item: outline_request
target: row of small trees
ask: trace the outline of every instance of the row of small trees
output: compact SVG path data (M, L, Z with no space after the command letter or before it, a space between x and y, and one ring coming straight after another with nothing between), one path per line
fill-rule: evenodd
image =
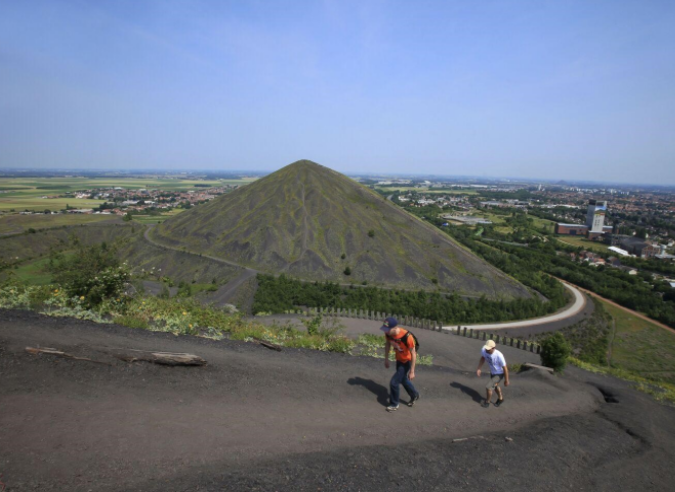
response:
M484 297L477 300L465 300L456 294L446 294L438 292L393 290L379 288L371 286L359 287L344 287L332 282L304 282L282 275L278 277L262 274L257 276L259 285L254 298L253 312L282 313L300 307L359 309L393 313L438 321L445 323L469 323L496 322L530 318L546 315L556 310L564 304L564 297L558 302L546 302L536 298L509 300L489 300Z

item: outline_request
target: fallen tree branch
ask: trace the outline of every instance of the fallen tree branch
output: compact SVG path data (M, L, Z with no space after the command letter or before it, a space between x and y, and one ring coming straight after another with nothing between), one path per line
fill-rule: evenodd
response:
M79 357L74 356L65 352L57 350L53 348L41 348L25 347L27 352L33 355L38 355L42 354L53 355L59 357L75 360L87 361L101 364L110 365L106 363L101 361L97 361L89 358Z
M131 351L143 353L148 355L113 354L113 356L121 360L128 362L144 361L162 365L177 366L202 366L207 364L207 361L200 357L192 354L180 353L158 352L147 352L128 349Z
M282 351L282 350L281 346L267 342L258 340L259 344L267 348L278 351Z

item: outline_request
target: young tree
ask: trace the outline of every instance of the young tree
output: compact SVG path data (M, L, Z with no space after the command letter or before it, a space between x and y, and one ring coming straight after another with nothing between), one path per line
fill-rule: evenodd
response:
M562 372L564 369L568 358L572 351L571 345L559 331L543 339L541 346L540 358L541 358L542 365L553 368L555 372Z

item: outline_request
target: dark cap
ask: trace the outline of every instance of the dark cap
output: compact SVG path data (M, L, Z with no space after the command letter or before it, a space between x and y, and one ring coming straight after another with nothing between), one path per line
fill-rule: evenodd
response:
M389 317L384 320L384 324L383 325L380 329L385 332L387 332L392 328L396 327L398 325L398 321L394 318L393 317Z

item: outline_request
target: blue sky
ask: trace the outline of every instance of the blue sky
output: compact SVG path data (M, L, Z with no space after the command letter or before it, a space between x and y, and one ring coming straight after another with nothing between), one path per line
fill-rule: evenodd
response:
M418 173L562 179L581 178L633 183L675 184L675 2L642 0L422 1L317 0L217 1L125 1L0 0L0 167L119 169L227 169L274 170L304 157L343 172Z

